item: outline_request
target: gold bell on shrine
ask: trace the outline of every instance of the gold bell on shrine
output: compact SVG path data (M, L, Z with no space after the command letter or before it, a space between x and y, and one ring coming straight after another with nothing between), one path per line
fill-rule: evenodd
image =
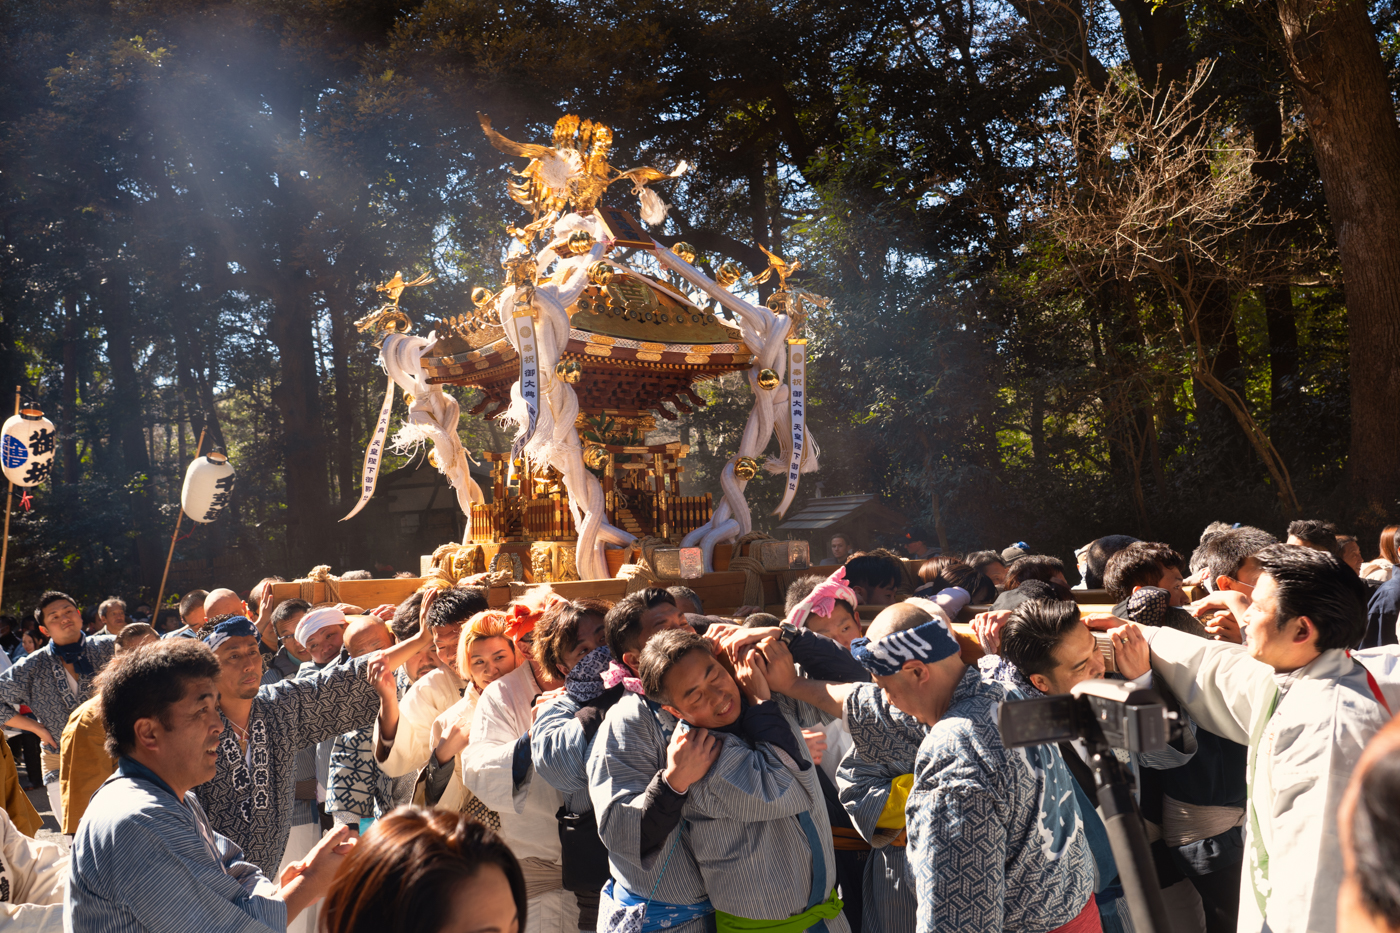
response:
M571 252L576 255L582 254L588 252L594 244L595 240L593 234L586 230L578 230L571 234L568 239L568 246Z
M732 261L726 261L721 264L716 273L716 282L722 287L728 289L741 279L743 274L741 269L737 264Z
M698 252L692 244L683 241L675 243L671 248L671 251L680 258L693 265L698 257Z
M752 480L757 476L760 470L760 465L758 459L751 457L739 457L735 462L735 476L744 480Z
M565 360L557 363L555 367L555 375L565 382L571 385L579 383L583 376L583 368L577 360Z
M765 390L771 390L777 387L781 382L780 377L773 369L765 368L760 371L757 378L757 382L760 387Z
M583 452L583 458L585 465L592 469L601 469L606 465L608 458L608 452L605 448L595 445L587 445Z
M612 280L614 276L614 269L607 261L599 260L589 265L587 272L589 283L598 287L606 287Z

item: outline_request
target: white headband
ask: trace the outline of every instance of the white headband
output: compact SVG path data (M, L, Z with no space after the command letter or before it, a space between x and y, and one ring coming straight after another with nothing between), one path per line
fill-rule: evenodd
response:
M299 620L294 633L295 640L305 647L308 639L319 630L330 626L347 624L347 618L340 609L333 607L322 607L308 612Z

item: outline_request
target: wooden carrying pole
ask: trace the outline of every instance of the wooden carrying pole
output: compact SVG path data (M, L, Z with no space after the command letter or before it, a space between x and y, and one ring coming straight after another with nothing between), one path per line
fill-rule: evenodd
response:
M174 529L160 586L156 603L154 608L155 620L158 620L169 571L183 516L183 503L177 510L177 521ZM194 458L196 461L202 452L202 447L207 429L205 427L201 432Z
M0 605L3 605L3 588L7 558L9 530L11 517L14 483L9 483L4 522L3 542L0 546ZM14 414L19 415L21 403L21 387L16 385Z

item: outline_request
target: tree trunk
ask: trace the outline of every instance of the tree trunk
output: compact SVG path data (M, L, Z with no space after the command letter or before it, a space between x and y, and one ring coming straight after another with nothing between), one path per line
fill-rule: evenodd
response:
M1270 356L1270 433L1282 456L1288 460L1293 449L1292 438L1286 431L1287 420L1284 415L1296 393L1295 381L1299 370L1299 345L1291 287L1275 285L1260 288L1260 298L1265 310ZM1275 94L1260 94L1253 102L1250 121L1258 158L1251 167L1252 173L1270 183L1263 202L1276 215L1286 210L1281 201L1282 190L1279 184L1284 179L1284 166L1282 161L1283 119ZM1272 82L1267 86L1273 91Z
M272 391L272 398L282 417L281 443L286 488L287 544L290 559L297 565L321 563L320 556L330 554L331 537L324 526L328 510L327 483L327 445L321 408L312 331L315 318L309 297L298 276L275 296L275 307L268 332L278 352L281 381Z
M107 339L107 347L113 385L112 426L113 439L120 448L126 476L149 473L150 465L141 423L142 404L131 331L131 294L129 278L122 272L109 269L100 287L101 316Z
M76 424L78 399L79 339L79 308L78 295L66 295L63 300L64 316L64 334L62 344L63 370L61 393L60 420L62 426L60 430L63 465L63 482L72 484L79 480L77 442L79 432Z
M1296 396L1296 380L1299 370L1299 348L1297 327L1290 286L1275 286L1261 289L1266 318L1270 358L1271 430L1276 444L1289 440L1284 429L1283 412Z
M1030 388L1030 411L1029 434L1031 443L1033 466L1036 473L1043 476L1047 469L1047 453L1045 447L1044 424L1045 417L1044 404L1044 389L1037 381L1033 381Z
M1349 375L1351 390L1351 438L1348 467L1353 504L1367 518L1380 522L1400 486L1400 285L1400 133L1384 65L1366 5L1356 0L1319 4L1310 0L1279 0L1278 11L1296 87L1308 123L1344 273L1349 333Z
M339 302L331 302L329 312L331 319L331 362L335 388L336 450L336 474L340 504L346 507L358 491L358 466L355 454L355 416L359 392L353 376L349 355L354 342L350 319L354 295L344 294Z

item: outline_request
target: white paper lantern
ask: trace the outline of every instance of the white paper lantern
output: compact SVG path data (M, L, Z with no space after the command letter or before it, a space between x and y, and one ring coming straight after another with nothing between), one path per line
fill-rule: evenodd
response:
M0 467L8 480L18 486L31 487L41 484L50 477L56 441L55 425L45 417L40 410L25 409L6 420L0 431Z
M225 454L213 452L194 460L187 471L182 490L181 501L183 512L196 522L203 523L213 522L229 504L235 481L235 471Z

